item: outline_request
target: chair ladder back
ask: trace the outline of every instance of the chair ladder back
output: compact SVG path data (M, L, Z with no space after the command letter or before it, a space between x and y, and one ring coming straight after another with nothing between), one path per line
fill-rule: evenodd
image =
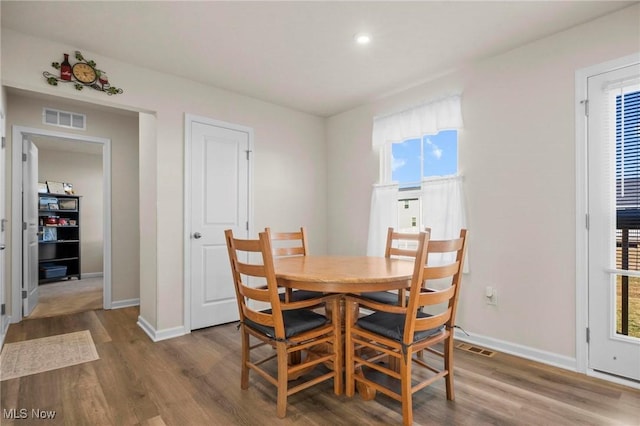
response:
M385 257L389 258L392 256L415 258L420 234L416 233L406 233L396 232L391 226L388 230L385 251ZM409 245L405 243L414 243L415 247L401 247L404 245Z
M272 243L272 252L274 256L280 256L307 255L309 251L308 247L306 231L305 227L301 227L300 231L290 232L272 232L270 227L266 227L265 231L268 235L270 241L275 242L292 242L299 241L299 245L290 246L280 245L274 246Z
M428 242L427 256L432 253L443 253L456 252L456 260L449 264L432 266L427 265L423 267L420 284L413 281L407 307L408 312L416 312L416 315L407 315L405 330L405 342L413 342L413 334L417 331L421 331L439 327L446 324L449 328L455 325L455 315L460 285L462 266L466 248L466 229L461 229L459 238L448 240L436 240ZM430 306L439 305L447 302L447 309L434 314L428 318L418 318L417 314L423 306ZM425 284L430 280L446 279L451 278L450 285L443 289L435 289L425 288ZM408 328L412 333L407 334Z
M231 230L226 230L225 233L239 309L241 322L247 319L269 327L273 327L277 337L284 337L284 323L279 305L280 304L270 243L267 233L260 233L258 240L235 239ZM240 262L238 258L238 252L244 252L250 254L261 253L262 263L256 263ZM270 304L271 312L267 313L253 309L247 304L247 299ZM251 287L243 280L243 276L250 277L264 278L267 286L257 287Z

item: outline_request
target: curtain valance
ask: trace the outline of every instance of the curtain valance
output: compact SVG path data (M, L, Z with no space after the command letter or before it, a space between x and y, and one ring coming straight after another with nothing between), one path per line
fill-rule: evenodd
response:
M408 139L419 138L427 134L435 134L442 130L451 129L461 129L463 125L461 109L461 95L455 95L446 98L434 101L396 113L374 118L373 126L372 143L374 148L393 142L401 142Z

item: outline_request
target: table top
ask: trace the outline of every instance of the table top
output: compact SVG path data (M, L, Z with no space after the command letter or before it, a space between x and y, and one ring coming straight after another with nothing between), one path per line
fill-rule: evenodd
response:
M414 262L401 259L393 259L382 257L356 256L293 256L274 259L275 272L280 286L298 289L336 293L355 293L398 289L406 287L413 274Z

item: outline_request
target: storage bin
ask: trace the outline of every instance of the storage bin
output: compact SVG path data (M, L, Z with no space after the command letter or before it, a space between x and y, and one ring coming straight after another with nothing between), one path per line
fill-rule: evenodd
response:
M41 278L47 279L52 278L57 278L66 276L67 272L67 267L63 265L40 265Z

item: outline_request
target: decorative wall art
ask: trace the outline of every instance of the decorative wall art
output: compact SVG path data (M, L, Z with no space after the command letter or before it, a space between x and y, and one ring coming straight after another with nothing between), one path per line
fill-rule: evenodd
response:
M48 192L52 194L65 194L64 187L62 182L48 181L46 182L49 190Z
M75 51L75 57L78 62L72 65L69 61L69 55L65 53L63 63L52 62L51 66L59 71L59 76L46 71L43 74L49 84L57 86L58 82L69 83L74 83L76 90L81 90L87 86L99 91L107 93L109 95L119 94L123 93L123 89L112 86L109 82L106 72L97 68L96 63L92 60L86 60L79 51Z

